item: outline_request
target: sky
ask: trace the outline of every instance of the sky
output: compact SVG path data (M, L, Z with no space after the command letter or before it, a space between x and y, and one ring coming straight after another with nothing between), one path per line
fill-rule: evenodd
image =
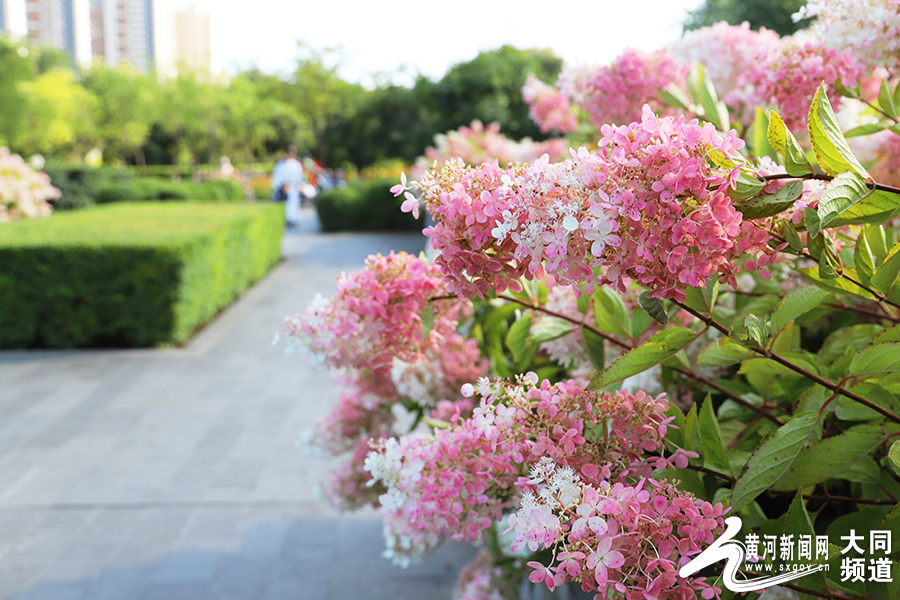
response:
M194 4L199 11L211 14L213 67L231 74L254 66L269 73L290 74L300 54L297 39L314 48L341 47L343 59L340 73L345 79L371 85L374 74L383 73L396 83L409 84L418 72L437 80L453 65L473 59L479 52L510 44L518 48L550 48L568 64L607 64L628 46L647 51L658 49L681 34L680 24L688 11L697 8L703 0L545 0L539 3L528 0L444 0L321 0L317 2L274 0L171 0L172 8L179 9Z

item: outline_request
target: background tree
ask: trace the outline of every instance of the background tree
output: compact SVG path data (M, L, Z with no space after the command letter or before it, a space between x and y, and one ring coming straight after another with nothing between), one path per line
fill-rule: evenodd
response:
M811 20L806 19L794 24L791 16L806 4L806 0L704 0L704 5L690 13L683 26L685 31L712 25L723 20L733 25L739 25L746 21L750 24L751 29L757 30L763 27L774 31L783 36L789 35L807 26Z
M31 79L34 75L33 64L27 47L0 36L0 105L3 109L0 113L0 146L10 144L23 124L23 117L26 106L26 97L20 86L20 82Z

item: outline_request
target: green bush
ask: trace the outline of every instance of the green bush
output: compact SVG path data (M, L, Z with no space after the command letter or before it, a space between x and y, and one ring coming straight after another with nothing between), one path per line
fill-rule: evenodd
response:
M245 199L245 194L241 186L237 182L226 180L212 180L203 182L183 181L174 181L151 177L139 177L131 180L124 184L111 184L98 188L96 195L96 202L100 204L125 201L162 200L227 201L240 201Z
M55 210L67 210L83 208L95 204L98 192L101 188L107 188L125 185L134 178L130 172L122 170L104 167L93 167L83 164L56 164L50 163L43 169L50 177L52 185L60 189L61 197L53 203Z
M184 343L200 327L270 269L279 260L284 211L276 205L171 203L141 202L92 207L35 220L25 219L0 225L0 348L142 347Z
M324 231L389 231L406 230L413 231L422 229L422 222L414 219L410 214L400 212L403 196L396 197L388 190L399 181L395 178L381 178L371 180L351 183L345 188L333 189L322 193L316 201L316 208Z

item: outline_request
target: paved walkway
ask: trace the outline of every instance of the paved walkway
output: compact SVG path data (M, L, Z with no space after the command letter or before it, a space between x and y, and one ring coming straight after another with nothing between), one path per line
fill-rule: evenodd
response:
M379 556L383 546L376 512L336 516L316 495L316 485L328 470L329 462L296 449L298 434L338 399L327 374L310 370L302 359L269 344L283 316L302 310L316 292L332 293L336 273L361 267L365 255L392 249L419 252L424 239L417 235L326 235L314 233L315 217L307 212L300 229L285 236L285 262L182 349L103 351L0 352L0 600L205 600L446 599L461 565L473 554L470 547L449 543L426 563L402 571Z

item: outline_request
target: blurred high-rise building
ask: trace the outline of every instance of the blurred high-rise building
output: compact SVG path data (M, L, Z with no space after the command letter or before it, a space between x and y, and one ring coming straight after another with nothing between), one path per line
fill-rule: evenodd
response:
M176 11L174 20L175 30L174 44L176 69L194 72L211 72L211 37L210 18L208 14L198 13L192 4L187 9Z
M79 64L88 64L91 59L91 29L89 0L0 0L0 29L16 38L26 38L34 44L52 46L67 51L74 61Z
M91 47L94 58L101 58L110 66L127 63L144 72L154 68L162 75L168 75L172 69L172 17L166 0L91 0L90 17L92 33Z
M122 63L127 63L144 72L154 69L162 76L172 75L174 62L173 18L167 0L0 0L0 30L16 38L26 38L34 44L51 46L66 50L77 64L86 65L99 58L112 66Z

